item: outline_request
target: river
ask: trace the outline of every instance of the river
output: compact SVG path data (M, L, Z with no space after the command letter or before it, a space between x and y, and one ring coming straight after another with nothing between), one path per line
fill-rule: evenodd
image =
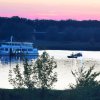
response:
M75 79L71 73L71 70L74 70L80 67L85 66L86 68L86 69L94 65L95 65L95 71L100 71L100 51L76 51L60 50L46 50L52 58L52 55L55 59L57 63L58 68L54 70L56 71L58 75L58 79L57 83L54 84L54 89L65 89L69 88L69 84L74 83L75 85ZM9 69L17 65L15 64L18 63L22 66L22 62L20 58L14 58L10 59L6 57L1 57L0 60L0 88L14 88L9 84L8 79L8 77ZM83 56L76 59L77 58L67 58L67 56L73 53L79 53L77 52L81 52ZM32 60L33 60L36 58L31 56L27 59ZM41 55L43 51L42 49L40 52L39 50L39 55ZM97 81L98 79L99 81L100 77L97 77Z

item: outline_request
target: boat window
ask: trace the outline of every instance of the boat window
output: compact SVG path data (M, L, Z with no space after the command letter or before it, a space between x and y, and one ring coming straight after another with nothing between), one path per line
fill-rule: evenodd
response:
M4 51L4 48L1 48L0 50Z
M16 49L16 51L21 51L21 49Z
M13 45L18 46L18 44L15 44Z
M5 48L5 51L8 51L8 48Z
M19 44L15 44L18 46L19 46Z
M28 51L32 51L32 49L28 49Z
M22 51L27 51L27 49L22 49Z

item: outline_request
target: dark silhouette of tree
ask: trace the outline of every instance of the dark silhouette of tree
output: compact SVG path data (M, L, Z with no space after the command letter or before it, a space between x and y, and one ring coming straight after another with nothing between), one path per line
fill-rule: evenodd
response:
M49 47L53 44L49 44L49 41L51 41L55 42L55 46L57 42L64 43L72 42L77 44L74 46L66 45L68 46L59 45L59 49L65 48L63 49L69 48L73 49L73 47L76 48L85 49L100 50L100 46L97 44L97 46L92 46L91 43L95 44L98 43L100 42L100 21L94 20L85 20L81 21L73 20L58 20L60 21L52 20L45 20L47 19L41 20L38 19L32 20L25 18L21 18L17 16L14 16L10 18L4 17L0 17L0 41L9 41L9 38L12 36L14 36L16 41L25 41L32 42L34 41L33 36L36 40L38 45L42 45L43 45L41 41L47 41L48 43L48 47L44 47L47 49L52 49L55 47ZM82 44L82 48L78 45L78 48L77 45L78 43L85 43L90 44L89 46L83 45ZM40 46L42 47L44 46ZM55 49L57 49L56 47Z
M43 52L43 53L34 63L30 62L27 61L29 60L24 60L23 65L23 67L21 67L17 64L15 68L14 69L9 71L9 81L14 87L15 88L26 88L30 89L35 88L41 88L42 90L45 89L50 89L57 80L57 73L53 71L57 66L56 62L55 62L54 58L51 58L48 54L47 52Z
M35 64L34 69L36 75L35 75L37 78L37 82L35 83L39 83L35 85L40 88L41 88L41 90L40 99L43 100L45 99L45 90L47 89L51 89L54 83L57 82L57 73L55 72L54 71L55 68L57 68L57 65L53 57L51 58L48 54L47 52L43 52L43 53L37 60Z
M12 69L14 70L9 70L9 80L10 84L12 84L14 88L18 88L18 89L22 88L26 88L31 89L35 87L34 85L35 81L33 79L33 75L34 75L33 71L33 67L31 63L30 65L28 62L28 60L25 60L23 63L23 68L22 68L17 64L15 68Z
M47 31L46 36L46 40L57 41L58 29L56 26L52 26L48 28Z
M52 87L53 83L57 81L57 73L53 71L56 67L57 69L57 65L53 57L51 58L48 54L47 52L43 52L43 53L37 60L34 67L34 70L37 77L37 81L39 82L37 85L37 87L44 88L48 89Z
M72 72L72 73L75 78L76 82L77 83L73 85L73 84L69 86L73 89L77 89L84 88L91 88L95 87L100 86L100 81L98 81L97 82L96 77L100 75L100 72L94 72L94 66L91 67L87 70L85 70L85 67L82 67L77 70L73 71Z

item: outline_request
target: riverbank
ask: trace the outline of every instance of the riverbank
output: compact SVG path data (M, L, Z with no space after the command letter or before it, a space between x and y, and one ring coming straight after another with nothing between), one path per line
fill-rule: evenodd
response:
M45 90L44 92L43 99L41 96L41 90L37 89L30 90L24 89L0 89L0 100L100 100L100 95L99 97L100 93L100 87L95 87L97 88L88 89L84 89L86 88L82 89L68 90Z
M40 50L77 50L92 51L100 51L100 43L98 42L93 42L95 43L89 42L68 42L64 41L66 42L58 41L49 41L37 40L35 43L35 44L39 49Z

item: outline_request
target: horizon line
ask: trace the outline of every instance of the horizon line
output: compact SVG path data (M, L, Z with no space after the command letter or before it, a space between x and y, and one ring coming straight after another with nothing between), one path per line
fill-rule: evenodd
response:
M65 21L69 20L76 21L100 21L100 20L96 19L73 19L69 18L63 19L58 19L46 18L33 18L23 17L15 15L13 16L0 16L0 17L7 18L15 18L13 17L24 18L30 20L48 20L61 21Z

